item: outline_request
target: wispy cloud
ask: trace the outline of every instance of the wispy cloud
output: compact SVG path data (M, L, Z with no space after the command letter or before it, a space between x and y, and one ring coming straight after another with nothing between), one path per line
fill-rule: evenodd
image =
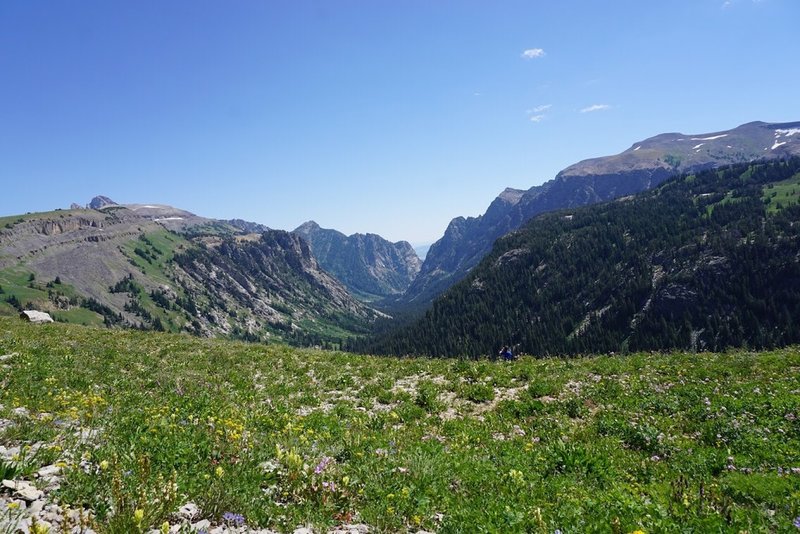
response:
M526 111L529 119L532 122L538 123L543 121L547 116L544 112L548 111L552 106L552 104L546 104L544 105L539 105L533 108Z
M722 4L722 9L727 9L740 2L739 0L725 0ZM753 4L757 4L766 3L767 0L751 0L752 5Z
M582 113L586 113L607 110L611 108L611 106L607 104L595 104L584 108L579 111Z
M525 59L533 59L540 58L546 55L544 50L540 48L530 48L532 49L527 49L522 52L521 57Z
M549 110L552 106L552 104L547 104L545 105L541 105L537 106L530 110L529 109L529 113L540 113Z

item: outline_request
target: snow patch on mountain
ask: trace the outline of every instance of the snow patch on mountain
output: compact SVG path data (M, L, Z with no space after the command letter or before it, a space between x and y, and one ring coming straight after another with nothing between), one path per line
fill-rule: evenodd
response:
M718 139L723 138L729 135L729 134L725 133L727 134L723 134L715 136L700 138L691 138L691 140L702 141L709 141Z
M779 137L784 136L788 137L796 134L800 134L800 128L793 128L789 129L777 129L775 130L775 134L776 138L781 138Z

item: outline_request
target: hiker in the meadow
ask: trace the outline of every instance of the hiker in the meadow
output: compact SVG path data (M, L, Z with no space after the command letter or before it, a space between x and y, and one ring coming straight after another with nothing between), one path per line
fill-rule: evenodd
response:
M499 355L503 360L512 360L514 359L513 354L509 346L502 346L504 347L500 350Z

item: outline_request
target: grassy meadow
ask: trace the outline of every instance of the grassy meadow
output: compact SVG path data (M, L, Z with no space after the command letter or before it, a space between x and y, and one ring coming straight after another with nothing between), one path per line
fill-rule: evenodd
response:
M366 524L375 532L749 532L795 532L800 509L800 351L796 347L768 352L641 354L560 359L523 358L513 362L383 358L145 332L98 329L65 324L29 325L15 318L0 318L0 439L0 445L23 447L15 460L0 464L0 471L36 483L32 473L49 464L62 468L60 486L48 498L92 514L88 520L98 532L138 532L178 525L178 508L193 502L213 526L230 522L287 533L303 525L322 533L341 525Z

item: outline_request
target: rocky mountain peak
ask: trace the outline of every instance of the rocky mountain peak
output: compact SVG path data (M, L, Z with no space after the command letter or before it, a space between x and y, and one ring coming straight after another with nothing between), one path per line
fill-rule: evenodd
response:
M97 210L110 205L118 205L117 203L108 197L100 195L98 195L91 200L89 204L89 208Z
M506 202L506 203L514 205L525 195L526 191L508 187L502 192L498 196L498 198Z
M294 230L294 233L300 234L305 236L312 232L322 229L315 221L311 220L306 222L305 222L299 226Z

